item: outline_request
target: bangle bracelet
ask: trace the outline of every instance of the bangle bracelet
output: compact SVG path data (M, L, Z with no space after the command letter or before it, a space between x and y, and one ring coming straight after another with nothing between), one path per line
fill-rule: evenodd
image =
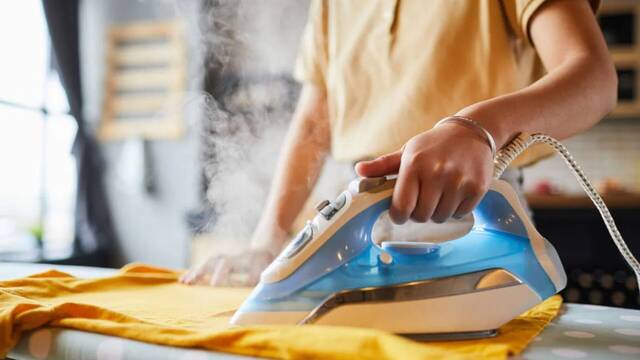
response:
M490 148L492 155L492 159L495 159L496 155L496 145L493 136L480 124L476 121L467 117L455 115L453 116L446 117L441 120L437 122L434 128L446 123L450 122L454 122L462 125L473 130L480 135L486 139L486 141Z

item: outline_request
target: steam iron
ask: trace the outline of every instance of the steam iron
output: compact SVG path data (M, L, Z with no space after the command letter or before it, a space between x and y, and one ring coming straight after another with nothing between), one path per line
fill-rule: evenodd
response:
M380 214L389 209L395 179L381 178L366 178L353 181L334 201L325 200L317 206L318 213L291 242L261 276L261 281L231 320L231 324L244 325L271 324L313 324L375 328L421 340L438 339L466 339L493 336L498 328L530 308L562 290L566 284L566 276L559 258L553 246L539 234L530 221L511 186L502 180L494 180L490 189L473 212L475 222L471 231L463 237L442 243L412 243L391 241L375 244L372 239L372 228Z

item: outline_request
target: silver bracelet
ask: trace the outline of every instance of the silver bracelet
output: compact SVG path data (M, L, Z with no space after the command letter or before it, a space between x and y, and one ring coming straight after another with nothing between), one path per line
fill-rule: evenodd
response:
M476 121L467 117L455 115L453 116L446 117L441 120L437 122L434 128L448 122L455 122L465 126L475 131L485 138L490 148L492 155L492 159L495 159L497 151L495 141L492 135L480 124Z

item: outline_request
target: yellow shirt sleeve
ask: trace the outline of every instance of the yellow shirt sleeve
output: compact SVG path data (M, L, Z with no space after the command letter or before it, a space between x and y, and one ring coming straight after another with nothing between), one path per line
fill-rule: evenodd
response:
M542 5L551 0L502 0L503 6L510 25L515 34L518 38L525 39L529 44L533 45L529 35L529 23L533 16ZM601 1L599 0L588 0L594 13L596 13L600 5Z
M294 78L301 82L310 82L324 87L327 64L327 13L325 1L320 0L312 0L309 11L307 23L302 36L301 43L296 60L294 72Z
M533 52L534 45L529 35L529 29L530 21L535 13L547 2L552 0L501 0L504 12L510 27L516 37L525 41L528 46ZM552 150L544 145L538 144L528 149L512 162L511 167L522 167L532 165L554 154ZM534 62L531 68L531 82L543 75L545 71L536 54ZM601 0L588 0L594 13L596 13L600 5Z

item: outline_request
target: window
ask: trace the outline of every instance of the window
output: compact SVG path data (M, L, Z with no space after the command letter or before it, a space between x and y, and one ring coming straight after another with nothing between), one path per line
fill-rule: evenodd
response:
M40 0L0 2L0 43L2 50L0 63L0 260L33 260L42 257L49 259L70 256L74 235L74 215L76 184L76 169L71 147L77 130L75 120L70 116L66 96L56 72L45 18Z

